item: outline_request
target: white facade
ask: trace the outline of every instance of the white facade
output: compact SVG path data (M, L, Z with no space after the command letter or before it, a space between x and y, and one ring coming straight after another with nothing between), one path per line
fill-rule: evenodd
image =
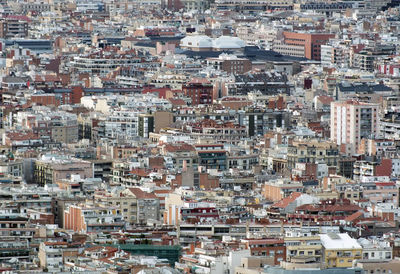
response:
M363 248L362 255L362 259L365 260L370 260L374 261L379 260L390 260L393 258L392 249L389 242L383 240L377 239L371 239L361 238L357 240L362 247Z
M356 153L362 138L369 138L377 136L380 131L378 124L379 122L379 104L365 103L355 101L348 101L344 102L331 102L331 140L335 142L339 145L346 145L346 154L350 155Z
M237 49L245 48L246 43L238 37L226 36L221 36L215 39L209 37L205 35L190 35L192 36L187 36L181 40L180 45L183 49L212 50Z
M396 159L392 159L392 177L400 177L400 159L398 158L394 158Z
M139 118L139 112L129 111L114 111L108 118L105 122L105 135L107 138L116 139L120 138L125 139L131 139L138 136Z
M46 245L43 241L41 244L40 242L39 252L39 256L41 260L41 265L49 270L49 272L59 272L63 270L63 261L62 250L59 246L55 245Z
M321 45L321 65L324 67L329 67L333 65L332 60L332 46L326 45Z

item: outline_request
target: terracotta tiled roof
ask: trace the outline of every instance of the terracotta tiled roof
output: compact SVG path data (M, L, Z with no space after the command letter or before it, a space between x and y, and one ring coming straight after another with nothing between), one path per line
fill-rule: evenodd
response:
M347 216L344 220L348 222L352 222L357 219L363 216L364 213L361 211L357 211L359 212L356 212L349 216Z
M270 207L285 208L289 205L289 204L293 202L303 194L299 192L292 192L289 197L284 198L280 201L277 202Z
M7 138L14 141L30 140L35 139L39 139L37 135L37 134L30 132L10 132L6 133Z
M328 96L318 96L318 98L317 98L322 104L327 105L331 103L331 102L335 100L332 97Z
M130 172L130 174L139 175L137 176L146 177L151 173L149 172L148 172L144 169L136 168L138 169L132 169Z
M129 190L136 198L143 199L149 199L154 198L152 199L157 199L157 196L153 193L148 193L143 191L139 188L129 188Z
M169 99L170 103L174 106L177 106L186 105L185 101L182 99L177 99L171 98Z
M54 82L61 81L61 80L58 76L54 75L36 75L34 81L37 82Z
M165 150L169 152L172 152L195 151L195 148L193 146L186 143L179 143L175 144L166 144L165 146Z
M314 205L306 204L308 205L303 205L296 208L296 211L304 211L302 210L309 211L323 211L328 212L347 211L357 211L362 209L358 206L353 204L342 204L322 205Z

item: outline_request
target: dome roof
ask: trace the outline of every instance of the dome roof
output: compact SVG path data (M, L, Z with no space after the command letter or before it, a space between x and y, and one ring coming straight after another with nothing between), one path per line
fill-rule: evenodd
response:
M239 38L237 37L226 36L222 36L218 38L213 40L213 48L224 49L228 48L231 49L241 48L245 47L245 42Z
M195 35L193 36L187 36L181 40L181 46L191 47L206 48L211 48L212 46L212 39L209 37L205 35Z
M195 35L191 36L187 36L181 40L180 45L184 47L206 48L225 49L237 49L245 47L245 42L238 37L224 36L218 37L220 38L213 39L205 35Z

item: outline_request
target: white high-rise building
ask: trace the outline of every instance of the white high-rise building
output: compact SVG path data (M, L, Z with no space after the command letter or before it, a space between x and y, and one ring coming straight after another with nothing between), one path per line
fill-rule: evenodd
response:
M340 146L340 150L349 155L356 153L359 145L362 138L373 138L379 134L379 104L367 103L352 100L341 102L331 102L331 140L335 142Z

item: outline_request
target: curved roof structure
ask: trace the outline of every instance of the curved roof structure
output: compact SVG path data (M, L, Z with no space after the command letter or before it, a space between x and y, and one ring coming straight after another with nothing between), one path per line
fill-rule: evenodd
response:
M197 48L201 49L212 48L217 50L220 49L240 49L245 47L246 43L238 37L226 36L222 36L214 39L204 35L194 35L192 36L187 36L181 40L180 45L181 47L190 48Z
M213 48L220 49L237 49L244 48L246 45L244 41L237 37L227 36L222 36L213 40Z
M181 40L181 46L186 47L206 48L211 48L213 43L213 40L209 37L205 35L196 35L194 36L187 36Z

